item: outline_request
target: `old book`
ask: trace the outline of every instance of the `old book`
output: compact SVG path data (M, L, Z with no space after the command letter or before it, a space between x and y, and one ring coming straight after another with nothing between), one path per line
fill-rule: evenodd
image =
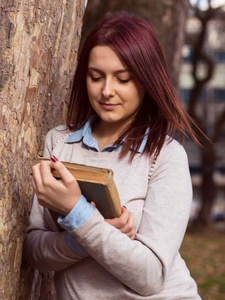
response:
M105 218L113 218L121 216L122 209L120 200L117 188L113 178L113 172L111 169L98 167L79 164L67 162L62 162L70 172L74 176L78 182L81 189L82 193L88 201L94 201L97 208L103 216ZM53 177L60 178L59 174L56 170L52 169ZM38 161L43 161L49 159L43 158L39 158Z

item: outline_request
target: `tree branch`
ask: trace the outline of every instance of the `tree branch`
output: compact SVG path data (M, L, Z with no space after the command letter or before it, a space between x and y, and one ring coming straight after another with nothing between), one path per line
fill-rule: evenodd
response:
M215 123L214 130L214 132L212 140L214 143L217 142L222 132L223 126L225 123L225 108L224 110L217 119Z

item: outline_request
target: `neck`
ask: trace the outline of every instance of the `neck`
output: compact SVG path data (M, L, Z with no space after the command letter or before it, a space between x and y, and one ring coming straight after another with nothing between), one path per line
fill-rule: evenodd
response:
M121 124L112 124L104 122L100 119L101 120L97 120L93 125L92 132L94 138L98 141L99 147L100 150L104 149L107 146L115 142L119 137L122 133L125 128L126 127L121 126Z

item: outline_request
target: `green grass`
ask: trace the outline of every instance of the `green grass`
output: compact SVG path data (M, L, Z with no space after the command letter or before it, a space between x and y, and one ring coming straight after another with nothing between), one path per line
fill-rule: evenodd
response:
M190 271L192 276L197 283L199 293L203 300L225 300L225 234L223 233L200 234L194 233L186 233L181 249L181 254L187 265Z

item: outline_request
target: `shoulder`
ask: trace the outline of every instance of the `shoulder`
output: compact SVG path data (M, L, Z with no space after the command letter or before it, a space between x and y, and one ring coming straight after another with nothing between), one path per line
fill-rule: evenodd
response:
M170 169L177 168L178 166L187 169L188 167L188 160L186 152L184 148L180 143L173 139L169 137L168 136L165 140L164 144L157 158L154 158L154 156L151 156L149 167L149 180L156 171L157 170L160 172Z
M175 140L168 137L165 141L163 146L158 156L155 161L154 169L162 170L175 169L189 169L188 163L188 159L187 154L184 148L180 143Z
M157 180L158 183L162 179L168 180L172 182L177 185L179 181L182 187L184 183L190 189L190 173L188 159L186 152L184 148L180 143L175 140L170 139L170 140L167 139L164 144L161 150L152 167L150 176L151 180Z
M188 160L187 159L187 154L183 146L177 141L168 137L167 137L161 150L158 158L161 160L180 161L180 162Z
M45 144L50 145L54 148L58 143L63 142L73 133L66 125L60 125L48 131L45 138Z

